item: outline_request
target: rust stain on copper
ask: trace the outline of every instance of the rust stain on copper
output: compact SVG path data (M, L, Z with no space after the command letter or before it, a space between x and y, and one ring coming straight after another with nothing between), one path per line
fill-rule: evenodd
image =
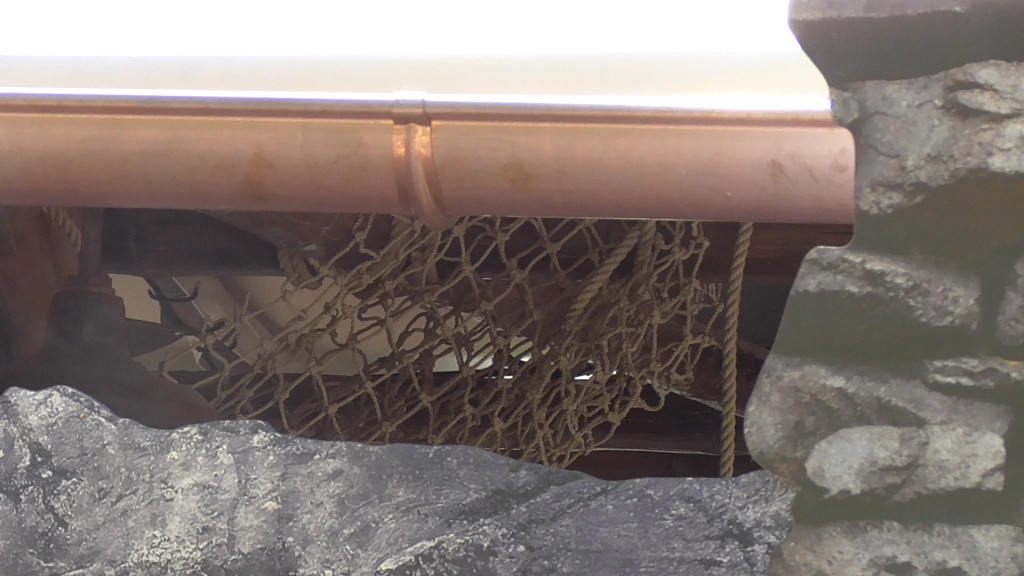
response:
M511 159L503 164L499 172L502 180L508 184L515 192L529 192L535 180L534 175L529 172L521 160Z
M777 181L785 179L788 177L784 164L778 159L773 158L768 160L767 165L770 177L773 181Z
M837 173L842 174L847 172L850 168L849 160L852 156L846 148L842 148L832 160L831 166Z
M270 184L274 171L274 163L261 147L254 152L245 175L243 186L244 195L262 203L269 202L274 195Z

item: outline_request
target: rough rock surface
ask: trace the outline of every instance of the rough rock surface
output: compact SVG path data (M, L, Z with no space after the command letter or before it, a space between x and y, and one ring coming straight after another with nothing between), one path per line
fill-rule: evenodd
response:
M0 573L23 576L61 574L427 575L432 574L749 575L766 573L770 549L790 531L792 489L765 471L726 481L711 479L651 479L611 482L516 461L473 448L395 445L378 447L300 439L280 435L258 422L217 422L163 432L120 419L82 393L61 387L33 393L13 387L0 397Z
M926 361L927 381L930 387L953 394L1001 399L1012 402L1014 399L1024 397L1024 362L997 357L961 357Z
M816 248L806 256L793 286L787 308L786 337L778 341L774 349L781 353L857 359L867 354L882 360L897 354L899 362L907 357L913 346L919 355L951 354L972 338L982 318L980 299L982 289L981 280L975 275L965 271L915 259L846 248ZM820 314L817 310L828 310L828 314Z
M960 272L888 255L867 253L850 248L820 248L811 251L804 260L790 294L798 297L808 294L840 293L848 300L867 300L863 309L885 317L889 321L911 321L938 328L953 327L975 329L980 315L979 303L980 283L976 277Z
M760 374L745 418L747 444L760 464L802 486L794 501L795 527L772 562L773 574L952 576L1024 573L1024 424L1019 420L1024 402L1024 134L1024 3L1016 0L792 0L790 26L833 88L833 117L853 133L857 155L855 236L846 248L816 250L805 259L772 350Z
M941 524L912 526L886 521L873 522L846 522L815 526L796 526L790 538L781 545L772 564L771 574L779 576L876 576L880 575L979 576L1018 576L1024 572L1024 533L1019 527L1006 525L957 525Z
M996 335L1003 346L1017 347L1024 345L1024 256L1015 262L998 313L996 321ZM1018 378L1017 382L1024 382L1024 379Z
M1001 436L964 428L947 426L926 426L922 428L901 428L890 426L862 426L843 429L817 444L805 463L808 478L825 492L825 498L857 496L885 499L892 502L905 502L920 498L966 490L999 491L1004 487L1006 450Z
M988 198L1012 201L1014 196L997 183L1024 177L1024 152L1018 144L1024 127L1024 63L993 61L971 64L934 75L889 82L873 81L852 84L833 92L833 107L836 120L856 132L857 159L856 204L858 211L869 216L896 214L927 202L936 206L960 201L952 210L932 211L913 228L903 230L904 240L920 242L923 238L915 233L938 223L933 219L960 218L973 224L971 232L988 235L984 221L972 218L977 212L1001 227L1014 220L1019 203L989 205ZM932 230L937 233L956 231Z
M909 378L877 368L822 363L804 358L785 356L773 351L764 364L747 411L746 426L747 445L758 462L797 485L804 481L804 463L815 445L844 428L872 425L919 427L927 424L963 427L1002 436L1008 432L1014 413L1009 406L969 398L946 395L928 388L922 379Z
M1024 18L1024 6L1016 0L792 0L790 7L790 24L805 51L822 71L830 85L869 79L895 79L923 76L971 62L994 59L1024 60L1024 42L1020 38L1018 25Z

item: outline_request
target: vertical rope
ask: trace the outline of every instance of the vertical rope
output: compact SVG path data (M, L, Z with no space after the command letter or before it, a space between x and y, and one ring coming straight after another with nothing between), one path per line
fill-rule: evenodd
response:
M738 320L744 269L749 249L753 225L748 222L740 224L735 243L727 288L723 350L722 412L721 431L720 460L719 472L722 478L733 478L735 457L735 438L737 394L736 390L737 380Z

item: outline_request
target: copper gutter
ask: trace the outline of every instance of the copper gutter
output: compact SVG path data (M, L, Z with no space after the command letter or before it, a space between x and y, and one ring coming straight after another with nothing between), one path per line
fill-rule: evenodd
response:
M834 125L827 113L715 112L635 106L478 102L395 96L166 93L48 93L0 90L0 204L414 214L435 228L447 226L457 216L485 214L564 217L655 218L808 223L848 223L853 215L853 142L848 132Z

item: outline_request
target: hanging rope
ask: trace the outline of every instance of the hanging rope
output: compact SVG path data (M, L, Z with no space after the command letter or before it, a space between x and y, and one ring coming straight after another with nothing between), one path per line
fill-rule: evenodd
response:
M650 230L644 234L653 238L653 228L656 224L652 221L643 226L633 226L622 240L602 263L599 269L589 278L583 289L573 302L570 308L568 316L568 324L574 324L580 319L585 310L599 290L605 287L614 271L621 264L625 257L637 244L642 232Z
M753 227L752 223L747 222L740 224L736 239L727 288L723 350L722 413L719 473L722 478L733 478L735 457L735 435L737 406L737 362L739 305L743 281L744 268L749 250L751 236Z
M61 207L46 206L41 208L44 213L55 223L56 223L68 239L76 254L81 254L82 236L80 228L65 208Z

